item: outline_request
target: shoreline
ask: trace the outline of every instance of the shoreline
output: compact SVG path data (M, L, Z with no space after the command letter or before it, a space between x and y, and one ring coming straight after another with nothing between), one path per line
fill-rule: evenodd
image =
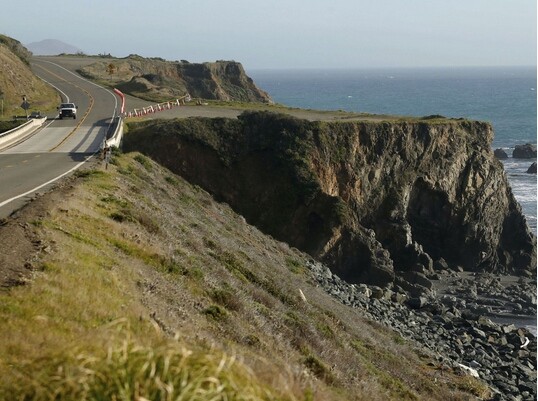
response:
M478 315L483 315L500 324L513 324L519 327L531 326L530 330L536 338L537 317L536 300L537 285L535 279L508 275L504 275L489 273L479 273L463 271L443 276L439 275L432 281L436 296L442 302L443 297L456 296L464 307L472 313Z
M537 338L537 318L536 299L537 289L536 280L510 275L502 275L486 273L458 272L448 277L438 276L439 280L432 280L436 294L436 298L443 302L444 297L456 296L463 307L474 314L484 316L491 319L495 323L503 325L513 325L518 328L523 328L530 331Z
M355 309L359 314L395 331L406 341L413 343L416 348L428 353L437 361L437 368L448 368L460 370L462 374L470 374L486 382L493 392L495 400L508 400L510 395L519 394L526 400L536 399L536 358L537 344L536 333L525 327L516 327L517 321L496 322L485 314L478 314L467 308L465 296L439 295L435 289L413 300L387 289L361 284L349 284L335 275L324 265L313 260L307 265L314 279L324 290L338 301ZM463 280L474 273L451 271L446 274L455 279ZM451 286L450 281L430 280L439 286L444 285L446 290L454 289L459 292L460 288ZM513 283L514 276L507 276L503 284ZM476 298L476 306L480 307L480 299ZM536 294L536 286L534 281L534 294ZM517 287L524 285L516 282ZM505 284L506 289L513 288Z
M505 316L499 315L495 316L492 316L492 321L500 325L508 325L513 324L518 328L522 328L527 330L537 338L537 322L536 317L531 316L511 315L513 316L507 315Z

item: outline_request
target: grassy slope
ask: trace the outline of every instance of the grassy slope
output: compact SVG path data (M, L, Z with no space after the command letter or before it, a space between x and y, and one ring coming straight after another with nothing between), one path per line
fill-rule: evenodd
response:
M0 294L0 391L0 399L24 399L87 400L94 399L141 400L174 399L180 395L189 400L223 399L342 400L465 400L484 393L484 387L474 380L437 367L426 356L417 354L409 345L389 331L360 317L360 313L336 303L312 283L306 268L307 256L260 233L224 205L215 203L210 196L137 153L115 157L114 163L106 172L101 165L80 174L61 190L49 194L50 210L27 221L40 241L42 252L38 264L41 270L29 284ZM299 288L308 301L301 300Z
M51 87L42 81L33 74L26 60L24 61L8 46L7 42L3 42L1 39L15 43L19 43L18 42L0 35L0 90L3 94L3 114L5 119L9 119L14 115L25 115L25 111L20 106L22 102L22 95L26 95L30 105L29 112L36 111L46 112L54 109L61 100L59 94Z

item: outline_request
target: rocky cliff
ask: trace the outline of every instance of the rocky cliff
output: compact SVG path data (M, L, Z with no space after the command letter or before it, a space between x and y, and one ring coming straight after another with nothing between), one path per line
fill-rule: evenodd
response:
M492 128L488 123L443 119L406 120L387 122L349 121L345 122L313 122L266 112L246 112L237 119L209 119L199 118L131 124L125 142L125 150L139 150L212 193L216 198L229 204L249 221L273 236L311 254L325 262L340 276L351 282L363 282L386 286L395 283L412 292L415 283L408 277L429 272L436 262L471 270L533 275L536 258L536 239L529 231L523 215L511 192L501 164L494 157L490 147L493 134Z
M98 61L79 70L80 74L89 78L110 86L114 86L126 93L152 101L166 101L189 94L194 98L211 99L216 100L272 103L269 95L257 87L251 78L247 76L241 64L233 61L221 61L201 63L190 63L186 61L176 62L167 61L159 58L146 58L133 55L126 58L120 59L111 58Z

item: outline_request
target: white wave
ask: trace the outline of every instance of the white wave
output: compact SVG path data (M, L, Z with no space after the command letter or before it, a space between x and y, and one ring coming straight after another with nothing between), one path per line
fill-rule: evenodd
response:
M536 203L537 198L536 195L537 194L519 194L514 191L514 195L516 199L519 203L527 203L531 204L532 203Z

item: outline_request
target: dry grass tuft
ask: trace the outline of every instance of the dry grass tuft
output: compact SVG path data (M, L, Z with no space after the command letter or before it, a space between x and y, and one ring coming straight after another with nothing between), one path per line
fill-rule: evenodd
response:
M56 355L50 355L47 360L35 361L18 367L14 380L3 387L4 394L10 394L10 399L25 400L76 400L80 401L93 400L189 400L193 401L220 400L292 400L293 398L280 396L259 381L234 355L228 355L216 349L203 349L189 346L177 341L165 340L149 345L140 344L135 338L134 333L127 327L122 327L107 347L99 351L76 347Z

